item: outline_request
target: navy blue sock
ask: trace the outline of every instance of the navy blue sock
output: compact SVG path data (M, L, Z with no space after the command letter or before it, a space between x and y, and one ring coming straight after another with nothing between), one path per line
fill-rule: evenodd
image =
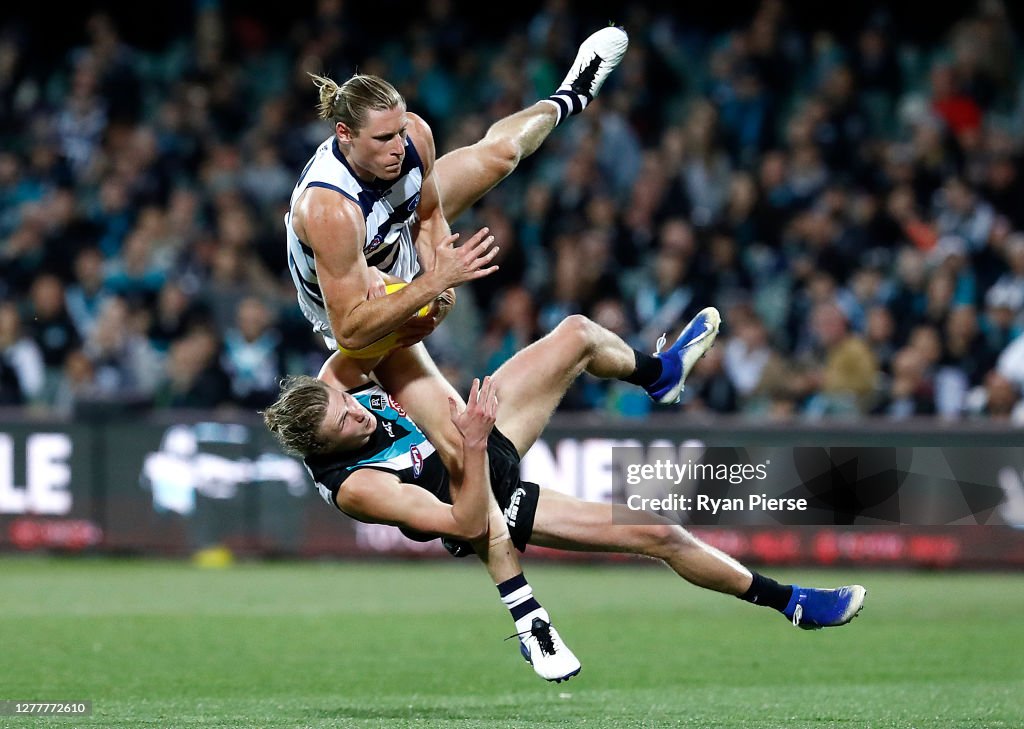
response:
M545 622L549 622L549 616L533 595L532 588L527 581L524 575L520 574L497 585L498 590L502 601L509 610L518 632L528 631L534 617L541 617Z

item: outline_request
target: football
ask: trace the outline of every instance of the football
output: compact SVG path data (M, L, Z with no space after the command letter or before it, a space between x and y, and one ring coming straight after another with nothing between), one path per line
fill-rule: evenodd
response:
M396 332L391 332L363 348L352 350L339 346L338 350L348 356L357 359L366 359L384 356L396 346L399 336ZM407 283L402 282L386 284L386 291L389 295L405 287ZM415 316L420 317L426 316L430 310L430 305L425 305L416 312Z

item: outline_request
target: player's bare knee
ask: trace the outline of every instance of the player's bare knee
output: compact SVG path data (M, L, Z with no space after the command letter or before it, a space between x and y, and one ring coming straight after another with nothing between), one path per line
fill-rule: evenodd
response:
M642 545L642 553L648 556L661 559L665 559L695 545L694 541L687 532L677 525L669 524L653 524L639 527L642 531L641 539Z
M577 350L582 356L591 353L597 342L598 326L584 315L574 314L565 318L555 329L555 334L561 338L570 349Z
M484 157L494 176L504 178L513 172L519 164L521 157L521 150L519 145L513 140L506 137L497 137L491 138L489 134L482 142Z

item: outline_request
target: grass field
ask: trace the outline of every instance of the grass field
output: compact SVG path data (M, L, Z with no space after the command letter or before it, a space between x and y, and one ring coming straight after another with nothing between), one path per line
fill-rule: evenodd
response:
M860 581L870 589L864 613L848 627L814 632L795 630L778 613L690 587L656 566L637 563L601 567L527 566L536 592L583 663L582 675L563 685L546 684L520 659L515 641L501 642L513 626L481 568L467 563L419 564L244 564L220 571L169 562L2 558L0 567L0 699L93 701L94 715L88 719L0 717L0 727L525 727L529 726L799 728L842 727L1024 727L1024 576L1003 574L772 571L776 576L817 585Z

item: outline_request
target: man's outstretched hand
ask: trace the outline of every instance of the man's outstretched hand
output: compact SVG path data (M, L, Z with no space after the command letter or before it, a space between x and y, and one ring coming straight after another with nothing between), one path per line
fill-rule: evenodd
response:
M466 447L477 448L485 448L489 435L495 424L498 402L497 391L490 376L486 376L481 384L480 379L474 378L465 409L460 409L455 400L449 396L450 419L462 435Z
M485 227L480 230L462 245L455 247L459 234L452 234L440 240L434 248L434 264L427 274L436 278L440 284L439 289L452 288L466 282L484 277L498 270L498 265L488 265L498 253L499 247L494 244L494 236L488 235L489 229Z

